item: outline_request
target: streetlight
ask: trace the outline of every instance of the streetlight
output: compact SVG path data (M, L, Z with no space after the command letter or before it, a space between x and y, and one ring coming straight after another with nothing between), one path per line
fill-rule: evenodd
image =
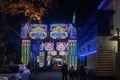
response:
M116 29L117 33L117 37L118 47L118 53L120 53L120 40L119 31L120 33L119 28Z

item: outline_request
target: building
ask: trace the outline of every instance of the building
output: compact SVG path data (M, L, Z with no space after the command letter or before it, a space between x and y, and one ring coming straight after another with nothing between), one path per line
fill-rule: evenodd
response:
M112 76L116 77L117 72L115 71L118 71L118 65L120 60L115 60L120 58L117 58L117 56L119 54L115 54L119 52L118 48L119 49L117 45L118 45L117 41L113 40L111 40L114 33L117 33L116 28L120 28L118 26L119 17L118 19L119 9L119 7L118 9L119 3L116 1L115 0L113 5L113 0L103 0L96 10L87 22L85 26L79 31L77 32L80 33L78 36L78 55L80 56L81 55L83 57L80 57L79 59L81 64L88 66L88 68L93 68L95 71L97 76ZM97 37L93 39L93 35L91 36L89 35L93 33L93 34ZM94 48L92 52L91 53L89 49L91 49L93 48ZM113 8L116 8L117 10L116 12ZM98 32L96 32L95 28L96 26L97 31ZM82 53L79 53L82 50L83 51ZM83 43L81 44L79 44L79 43ZM97 46L95 45L96 43L97 45ZM81 54L84 53L83 54L83 56ZM95 33L97 34L96 36ZM79 32L81 31L81 33ZM115 62L117 61L117 63ZM91 48L90 47L91 45Z

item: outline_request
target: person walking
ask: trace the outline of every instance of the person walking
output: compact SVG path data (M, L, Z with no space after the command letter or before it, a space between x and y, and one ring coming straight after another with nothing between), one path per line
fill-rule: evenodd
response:
M76 80L79 80L80 78L80 68L79 65L75 71L75 76Z
M61 70L62 74L62 80L67 80L67 77L68 67L66 63L63 63Z
M75 76L75 70L73 66L73 64L69 70L69 72L70 80L74 80Z

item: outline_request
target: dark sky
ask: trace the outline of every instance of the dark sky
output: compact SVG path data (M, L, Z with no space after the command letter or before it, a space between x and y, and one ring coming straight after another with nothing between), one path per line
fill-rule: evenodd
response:
M49 20L50 23L71 23L72 21L73 13L75 10L76 16L76 23L80 23L81 25L82 26L90 16L96 9L102 0L56 0L56 2L55 2L57 6L53 8L53 9L49 14L49 18L47 18L47 20ZM45 22L46 20L46 19L44 19Z
M54 1L53 6L53 8L49 10L48 11L47 17L46 14L43 18L43 24L59 23L72 23L73 13L75 10L76 16L76 23L80 25L77 27L83 27L83 26L86 22L87 20L96 9L102 0L52 0ZM26 20L27 22L26 18L23 17L25 16L21 16L21 14L19 15L15 15L15 16L10 18L9 21L9 23L13 26L19 26L19 25L21 22L21 20Z

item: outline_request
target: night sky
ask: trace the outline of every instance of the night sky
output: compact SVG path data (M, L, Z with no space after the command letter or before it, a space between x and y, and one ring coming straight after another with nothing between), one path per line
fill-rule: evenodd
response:
M76 23L80 24L80 26L83 26L87 20L91 15L97 8L100 3L102 0L56 0L56 6L49 12L49 16L45 19L45 18L43 19L46 24L46 22L51 23L71 23L72 21L73 13L75 10L76 16Z
M59 23L72 23L73 14L75 11L76 15L76 24L78 24L78 27L83 27L86 22L93 12L95 11L102 0L53 0L53 4L51 9L48 9L47 15L46 13L45 16L42 17L43 21L42 23L44 24ZM9 22L11 26L15 26L14 28L18 28L16 26L20 26L21 22L25 22L26 21L27 23L27 17L26 17L21 14L17 15L16 15L9 17L8 22L8 24ZM19 30L20 32L20 29Z

